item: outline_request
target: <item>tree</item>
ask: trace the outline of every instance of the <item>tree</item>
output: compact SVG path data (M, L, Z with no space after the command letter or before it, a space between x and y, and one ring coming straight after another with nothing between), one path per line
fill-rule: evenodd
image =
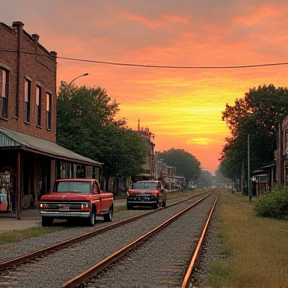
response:
M215 172L215 181L217 185L231 185L231 178L229 179L224 177L221 171L220 170L220 166L218 166L217 170Z
M127 128L125 119L115 120L115 117L120 110L119 105L108 96L105 90L99 87L95 88L77 87L76 86L68 87L66 83L62 82L60 86L57 102L57 143L77 153L99 162L103 163L102 172L106 179L117 174L127 175L140 172L144 159L144 150L140 136Z
M101 153L97 155L99 161L104 163L103 170L103 175L106 180L111 176L122 175L126 176L142 172L142 166L145 162L145 150L143 146L141 136L131 130L121 127L116 126L112 124L113 125L107 125L102 133L101 146L99 147L99 143L94 143L100 148ZM105 185L109 185L107 180ZM106 190L109 188L106 186Z
M205 170L202 170L198 179L197 184L197 185L199 188L210 187L212 186L212 175L209 171Z
M197 180L201 172L200 163L193 155L187 152L182 149L177 149L171 148L170 150L162 152L159 153L159 158L164 159L162 160L170 166L176 167L176 173L185 177L186 181L193 181Z
M234 107L226 104L226 109L222 115L222 120L225 120L231 132L231 137L226 138L226 143L222 151L220 169L224 176L231 179L240 178L243 169L247 171L248 161L248 148L250 151L251 159L250 163L251 171L270 163L274 160L274 151L277 147L277 142L278 126L283 120L288 113L288 92L287 88L276 88L272 85L250 89L243 99L236 99ZM249 149L248 147L248 134L249 135Z

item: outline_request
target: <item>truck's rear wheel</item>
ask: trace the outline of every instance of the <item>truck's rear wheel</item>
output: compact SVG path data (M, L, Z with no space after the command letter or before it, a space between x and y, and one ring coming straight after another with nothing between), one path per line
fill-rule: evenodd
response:
M51 217L44 217L43 215L42 220L42 224L43 228L45 226L51 226L53 222L53 218Z

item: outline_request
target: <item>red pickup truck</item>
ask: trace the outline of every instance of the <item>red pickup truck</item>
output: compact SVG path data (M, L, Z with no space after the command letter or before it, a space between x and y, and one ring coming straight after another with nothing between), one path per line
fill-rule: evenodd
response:
M132 186L128 189L127 194L127 209L133 209L134 206L151 206L155 208L162 207L166 207L167 193L162 184L161 181L153 180L141 180L143 181L138 181L132 184Z
M105 221L112 221L113 215L113 193L104 193L100 190L100 186L97 180L93 179L59 179L55 181L54 187L52 192L44 195L41 197L39 206L42 219L42 226L47 226L52 225L54 219L65 219L72 224L77 219L81 219L90 226L94 226L96 218L96 216L103 216Z

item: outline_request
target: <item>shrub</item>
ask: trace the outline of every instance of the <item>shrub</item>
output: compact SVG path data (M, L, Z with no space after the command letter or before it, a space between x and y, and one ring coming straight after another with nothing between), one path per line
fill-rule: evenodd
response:
M269 193L265 195L259 197L259 201L255 205L254 209L256 216L273 218L276 219L284 219L288 220L288 187L279 185L277 185L272 189L271 193Z

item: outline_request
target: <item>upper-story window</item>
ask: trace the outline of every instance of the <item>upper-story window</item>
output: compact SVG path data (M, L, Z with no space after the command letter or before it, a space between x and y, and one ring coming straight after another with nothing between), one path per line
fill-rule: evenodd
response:
M51 110L52 100L52 96L51 94L47 92L46 95L46 104L47 120L47 129L50 130L51 130Z
M37 123L36 123L40 128L41 124L41 101L42 91L41 87L37 86L36 87L36 119Z
M8 118L8 103L9 85L9 73L7 70L0 67L0 117L7 118Z
M27 79L25 79L24 94L24 121L30 123L30 108L31 90L31 81L30 81Z

